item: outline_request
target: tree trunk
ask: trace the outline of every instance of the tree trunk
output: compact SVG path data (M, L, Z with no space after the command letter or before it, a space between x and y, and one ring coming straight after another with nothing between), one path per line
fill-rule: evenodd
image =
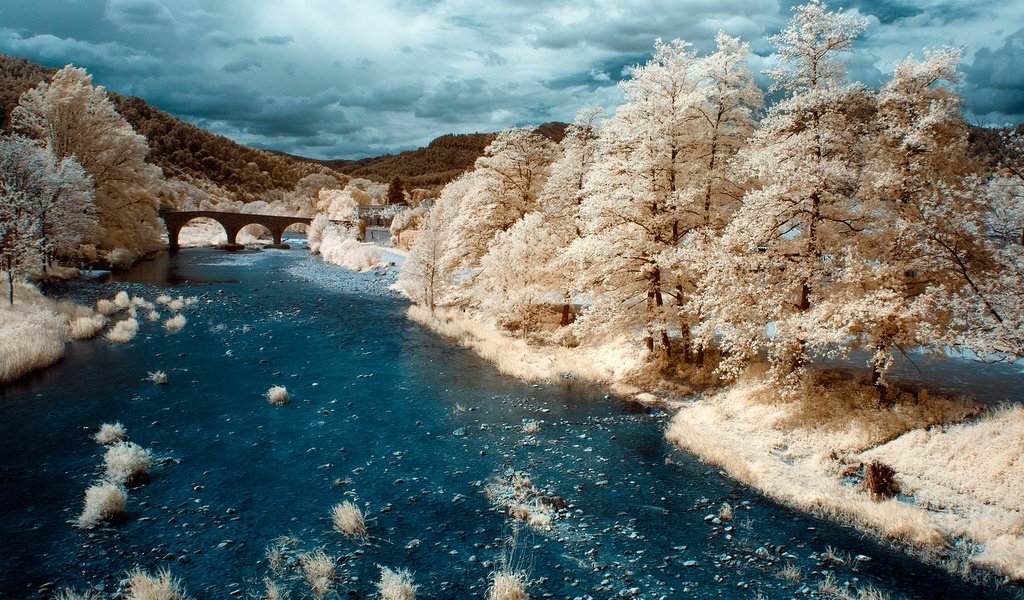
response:
M564 327L570 324L571 308L570 295L567 291L564 295L564 301L562 307L562 313L560 321L560 326Z
M13 292L13 267L8 270L9 295L9 305L13 306L14 293Z

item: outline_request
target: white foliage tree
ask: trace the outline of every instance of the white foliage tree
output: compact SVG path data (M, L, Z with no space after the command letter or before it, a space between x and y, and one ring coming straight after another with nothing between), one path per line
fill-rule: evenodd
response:
M717 333L729 358L722 366L722 373L735 376L749 358L766 348L777 375L797 374L808 359L809 346L824 352L841 345L845 332L830 326L824 316L838 301L833 295L837 270L860 258L856 235L866 227L871 212L856 197L860 175L864 113L871 113L871 95L860 85L848 85L841 55L847 53L867 23L854 15L829 12L821 2L816 0L796 8L788 27L773 39L781 65L772 73L776 88L786 96L770 108L748 147L739 153L741 169L759 188L745 194L742 204L712 252L697 304L705 318L699 330L701 344L711 344ZM770 324L775 325L774 337L766 335Z
M71 254L76 250L83 237L96 228L95 210L92 203L93 189L91 180L73 157L58 160L51 152L33 140L19 136L0 138L0 178L3 182L10 218L9 227L19 232L12 239L20 240L17 245L32 243L36 248L31 252L40 259L38 265L45 271L49 259L57 254ZM25 251L18 251L19 258L10 264L22 264L21 270L27 269L29 265L24 265Z
M452 258L464 270L475 270L498 232L506 231L521 218L537 208L538 197L546 181L549 167L556 155L556 147L550 140L530 129L509 129L500 132L486 149L484 155L476 161L474 169L464 180L465 186L458 213L451 225L460 242L458 248L450 248L458 254Z
M96 189L95 200L101 229L94 240L100 247L108 249L125 248L136 254L156 249L160 246L161 228L157 220L157 193L162 177L158 168L145 162L148 146L145 138L137 133L118 113L102 87L92 85L91 77L83 70L69 65L56 73L51 80L23 93L11 117L12 128L41 141L61 160L74 156L93 180Z

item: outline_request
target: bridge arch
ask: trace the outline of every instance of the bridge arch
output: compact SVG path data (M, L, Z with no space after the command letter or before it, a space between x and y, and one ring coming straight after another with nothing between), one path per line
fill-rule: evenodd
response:
M254 214L211 211L183 211L161 210L160 215L168 232L168 244L171 251L179 250L178 238L181 230L186 224L194 219L202 217L215 220L224 228L229 246L236 245L237 236L240 230L247 225L257 224L267 228L272 234L275 246L282 247L282 235L289 226L296 224L310 224L312 219L304 217Z

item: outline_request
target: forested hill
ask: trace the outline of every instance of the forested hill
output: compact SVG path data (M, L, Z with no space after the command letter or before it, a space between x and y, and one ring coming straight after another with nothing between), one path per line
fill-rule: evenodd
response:
M454 179L473 165L475 160L483 154L485 148L495 137L496 133L474 133L470 134L447 134L434 139L428 146L398 154L354 160L329 160L320 162L338 171L351 176L386 182L398 176L407 187L419 187L440 186ZM554 122L541 125L535 130L558 143L564 136L566 124Z
M147 137L151 149L147 161L162 168L166 177L184 176L209 181L237 195L239 200L250 201L273 189L292 190L299 179L311 173L324 173L338 175L327 166L314 161L250 148L185 122L167 113L151 107L143 99L122 96L107 90L117 109L137 132ZM22 93L51 77L57 70L32 63L22 58L0 55L0 122L6 132L10 127L10 115Z

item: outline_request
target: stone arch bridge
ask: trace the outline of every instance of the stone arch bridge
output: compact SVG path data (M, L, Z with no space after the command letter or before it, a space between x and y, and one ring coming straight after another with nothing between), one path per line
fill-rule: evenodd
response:
M175 251L179 249L178 237L182 228L190 221L197 218L207 218L217 221L224 229L227 235L228 245L235 245L235 241L240 230L244 227L251 224L263 225L271 232L276 247L282 245L282 237L285 230L290 226L296 224L310 225L312 219L304 217L252 214L212 211L184 211L162 210L158 214L163 220L168 233L169 250Z

